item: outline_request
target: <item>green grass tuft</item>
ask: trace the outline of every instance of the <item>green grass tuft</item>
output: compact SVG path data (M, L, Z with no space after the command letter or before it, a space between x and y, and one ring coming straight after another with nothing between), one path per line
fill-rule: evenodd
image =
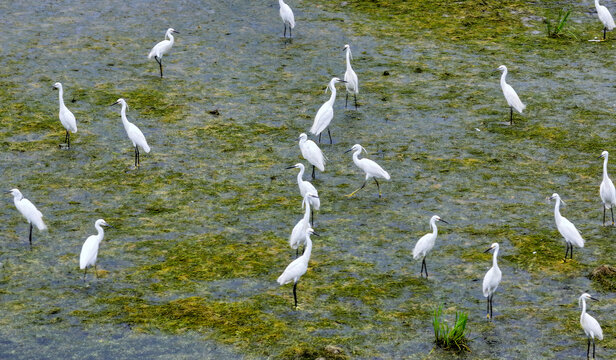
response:
M456 312L455 324L452 329L443 321L442 314L442 305L439 305L437 309L434 310L433 321L432 320L435 336L435 344L445 350L451 350L459 352L464 351L469 351L466 326L468 317L468 314L464 312Z

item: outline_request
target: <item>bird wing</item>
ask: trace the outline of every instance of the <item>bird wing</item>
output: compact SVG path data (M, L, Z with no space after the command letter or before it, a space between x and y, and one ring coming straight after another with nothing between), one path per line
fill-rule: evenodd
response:
M304 143L304 145L301 150L303 157L313 165L317 167L320 171L324 171L325 159L322 151L314 141L309 140Z
M303 217L294 227L292 231L292 233L289 239L289 243L292 249L296 249L300 246L299 245L305 242L305 238L306 234L307 224L305 224Z
M603 202L608 209L612 207L612 205L616 205L616 189L613 183L609 177L605 177L600 186L600 196Z
M413 259L417 259L421 256L425 256L431 249L434 245L434 242L432 238L433 233L428 233L421 237L416 244L413 250Z
M603 335L602 330L600 325L596 319L590 315L586 313L584 317L584 324L582 324L585 331L589 332L590 334L600 340L604 339L603 338Z
M127 130L127 134L134 144L140 146L146 153L150 153L150 148L147 142L145 137L139 128L135 125L129 122L129 126Z
M320 107L317 113L313 124L310 130L311 133L315 135L319 134L329 126L334 114L332 106L327 102Z
M170 44L170 40L163 40L158 43L153 47L148 55L149 60L150 59L155 56L159 58L160 59L161 58L163 54L167 52Z
M287 4L283 4L280 8L280 15L283 21L284 22L289 24L291 28L294 28L295 24L294 17L294 15L291 8Z
M346 81L346 88L349 92L357 94L358 92L358 79L356 74L352 68L348 68L345 73L344 77L344 81Z
M44 230L47 228L42 219L43 215L28 199L24 198L15 204L17 208L20 212L28 221L28 222L33 224L40 230Z
M615 24L612 16L608 9L604 6L600 4L597 8L597 10L598 16L600 20L608 30L613 30L616 26L616 24Z
M59 118L62 124L65 128L65 129L69 130L74 133L77 133L76 120L74 115L68 108L64 107L62 107L59 113Z
M366 173L366 180L370 177L380 177L389 180L390 176L387 171L386 171L379 165L375 162L369 159L363 158L365 159L359 159L358 163L360 168Z
M520 113L522 113L526 106L522 103L514 89L508 84L505 84L502 89L507 102L509 106L513 107L514 109Z
M581 248L585 247L584 246L584 240L574 224L564 217L562 217L561 223L557 226L559 231L564 238L569 242Z
M300 192L302 196L302 198L306 196L306 194L314 194L314 195L318 196L318 192L316 189L310 182L306 181L302 181L301 185L300 186ZM317 197L318 198L313 197L309 197L309 201L311 205L314 210L319 210L320 206L320 199Z
M502 275L499 268L492 267L485 275L483 281L483 293L484 297L487 297L496 290L501 280Z
M281 286L292 281L296 278L298 278L305 274L307 270L307 263L303 257L299 257L289 264L284 271L277 280L277 281Z
M98 250L98 244L96 235L90 235L84 243L80 255L80 269L84 269L88 266L94 265L96 261Z

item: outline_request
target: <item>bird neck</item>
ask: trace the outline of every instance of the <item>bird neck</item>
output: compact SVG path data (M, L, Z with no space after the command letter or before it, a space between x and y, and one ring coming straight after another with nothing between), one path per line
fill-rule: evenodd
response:
M175 44L174 43L174 37L171 33L170 31L168 34L167 32L167 37L169 38L170 44L171 45Z
M127 126L129 122L126 116L126 107L127 107L126 103L122 103L121 111L121 115L122 121L125 126Z
M499 250L497 247L494 251L493 256L493 267L497 269L498 269L497 258Z
M559 221L562 217L559 210L561 201L560 198L557 198L555 203L554 214L556 220Z
M64 107L65 106L63 98L63 88L61 87L58 88L59 92L59 103L60 107Z
M298 172L297 178L298 184L301 186L303 180L303 176L305 169L304 167L300 167L299 174Z
M353 153L353 160L355 164L359 166L358 163L359 159L358 157L360 154L362 150L361 148L359 149Z
M608 178L607 167L608 160L608 156L606 155L604 160L603 167L603 177L604 179Z
M505 81L508 71L509 70L505 69L502 74L501 77L500 81L501 85L502 86L506 85L506 79Z
M581 319L583 319L584 315L586 312L586 302L584 298L582 298L580 299L582 308L581 316Z
M99 224L95 224L95 227L98 233L97 236L97 240L99 243L103 240L104 234L104 229Z
M284 2L283 0L279 0L279 4L281 7L286 4Z
M310 202L308 198L308 196L307 195L304 199L305 211L303 219L305 223L308 223L310 219L310 213L311 215L310 208Z
M347 69L351 69L350 56L351 58L351 52L350 48L347 48L346 55L346 59Z
M329 88L331 92L331 94L330 98L328 101L329 103L333 105L334 101L335 101L336 93L335 83L333 81L329 83Z
M309 234L307 232L306 237L306 244L304 252L302 256L303 258L304 256L306 263L310 259L312 247L312 242Z
M431 220L430 224L433 232L433 235L436 236L438 232L436 224L436 220Z
M23 199L23 195L20 193L16 195L14 195L14 202L16 203L22 200Z
M595 4L596 8L599 8L600 5L598 0L595 0Z

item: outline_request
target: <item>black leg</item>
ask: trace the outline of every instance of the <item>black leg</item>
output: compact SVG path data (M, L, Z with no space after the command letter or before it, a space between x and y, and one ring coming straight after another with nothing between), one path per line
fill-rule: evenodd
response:
M137 167L138 166L137 161L137 153L138 149L137 151L137 146L135 146L135 160L134 158L135 167Z
M603 40L606 40L606 29L604 26L603 33Z
M29 240L30 248L32 251L32 236L33 226L30 222L29 231Z
M573 246L574 248L573 244L570 244L570 259L573 259Z
M299 245L297 249L296 247L296 258L300 257L299 256Z
M356 94L354 94L354 98L355 110L357 110L357 99Z
M512 125L513 119L513 107L510 107L510 125Z
M494 294L492 294L490 298L490 318L493 319L493 300Z
M312 179L315 179L315 167L313 164L312 169Z
M163 71L162 64L162 60L160 59L156 56L155 55L155 60L159 63L160 73L160 77L163 78Z
M426 274L426 278L428 278L427 264L426 265L425 259L425 255L422 262L423 263L423 267L425 271Z
M348 98L348 91L346 92L345 105L345 109L347 108Z
M84 269L84 278L83 276L84 283L86 281L87 267Z
M321 141L321 133L319 133L319 139L318 140L320 145Z
M289 27L290 39L292 36L292 29L289 25Z
M588 338L587 344L588 342L587 351L587 359L589 358L590 344L590 338Z
M423 275L424 266L425 264L423 260L422 263L420 271L420 277L424 276Z
M68 145L68 149L70 149L70 134L68 130L67 131L67 138L68 142L67 140Z
M592 341L593 345L593 359L595 359L595 342L594 337Z
M603 226L605 226L605 222L606 212L605 204L603 207Z
M334 144L333 143L331 135L329 128L327 129L328 131L328 135L330 140L330 144Z
M98 280L98 276L96 264L95 262L94 267L95 275Z
M286 23L284 23L284 28L283 37L286 37Z
M611 211L612 221L612 225L613 227L615 223L614 222L613 205L610 209Z
M564 259L565 263L569 252L569 244L567 241L566 246L566 253Z
M489 317L490 309L490 296L489 294L486 300L486 313L487 317Z
M373 178L377 185L378 190L379 198L381 198L381 195L380 186L377 180L375 179L377 178Z
M312 226L314 229L314 215L312 207L311 209L311 220Z
M140 163L140 152L138 148L139 147L136 147L137 153L137 164L139 167Z
M295 308L297 308L297 296L296 294L297 282L295 282L293 288L293 292L294 298Z

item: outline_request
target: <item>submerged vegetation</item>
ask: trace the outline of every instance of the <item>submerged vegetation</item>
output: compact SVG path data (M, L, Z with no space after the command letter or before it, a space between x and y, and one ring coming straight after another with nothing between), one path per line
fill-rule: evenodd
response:
M468 314L461 311L457 311L453 328L451 327L444 321L442 311L443 311L441 303L434 311L432 322L435 338L436 345L445 350L464 351L470 351L468 344L468 336L469 332L466 327L468 318Z
M559 9L558 14L554 19L549 11L546 14L545 19L547 36L553 38L557 38L563 36L564 28L571 13L571 10Z

